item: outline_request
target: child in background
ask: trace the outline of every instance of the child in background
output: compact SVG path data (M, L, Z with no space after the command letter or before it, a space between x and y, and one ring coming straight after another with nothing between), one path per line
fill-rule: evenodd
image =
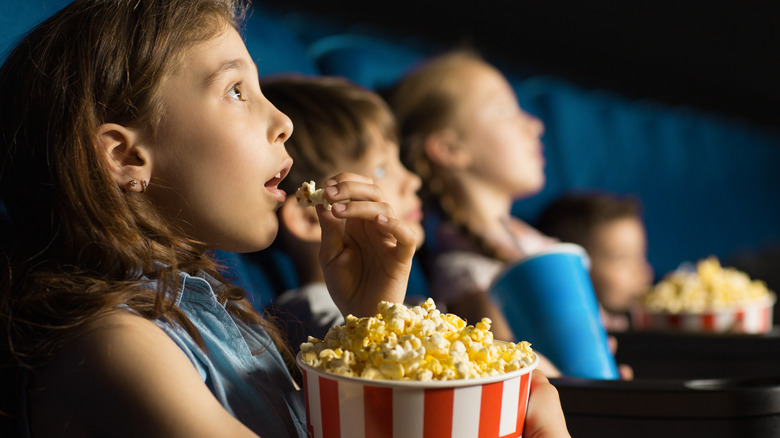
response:
M295 133L285 145L296 164L280 187L292 194L297 188L296 181L312 179L318 184L337 168L371 177L397 215L418 233L420 246L424 240L421 203L417 193L421 185L420 178L406 169L400 161L395 119L387 105L377 93L336 77L311 77L287 75L264 80L262 84L265 96L278 108L290 117L296 127ZM292 197L279 210L281 228L276 245L293 258L302 287L282 294L276 301L275 314L288 323L288 335L293 346L305 341L308 335L322 338L331 326L341 323L341 315L334 311L331 300L324 286L319 265L315 263L319 246L319 231L315 217L308 208L300 206ZM540 369L550 376L559 376L559 371L545 358L540 355ZM406 293L415 295L415 290Z
M100 1L76 0L31 31L8 57L0 70L0 190L9 222L2 249L6 267L0 274L0 370L5 376L18 369L27 377L15 381L21 388L22 434L35 436L256 437L306 436L304 405L283 359L291 359L275 327L251 308L242 291L223 282L208 252L212 249L240 252L264 249L275 239L278 225L276 211L287 198L278 186L293 164L283 145L292 132L292 122L261 94L256 67L236 29L247 5L227 0L167 0ZM371 179L343 172L325 180L326 200L336 204L331 211L316 207L322 242L319 258L330 293L344 314L373 315L380 300L402 302L418 234L394 214ZM16 393L4 384L2 393Z
M602 319L607 330L613 332L626 331L629 327L628 311L639 297L648 291L653 281L653 270L647 259L647 238L639 202L633 198L616 196L605 193L566 194L549 204L539 217L536 223L538 229L563 241L575 243L585 248L591 260L590 275L602 312Z
M427 250L432 294L439 304L472 322L486 316L493 320L493 331L498 339L515 340L502 312L489 297L487 290L494 278L508 263L536 252L555 242L510 213L515 199L531 196L543 188L545 181L543 147L541 142L544 126L542 122L521 109L511 85L497 69L470 53L454 52L430 60L403 78L389 94L389 101L399 123L402 161L423 178L423 202L441 221L430 241L434 243Z
M286 148L295 164L279 187L290 195L278 211L280 226L279 236L274 245L289 255L293 261L301 287L284 293L275 302L274 311L287 323L290 346L298 346L310 336L323 338L330 327L343 323L343 317L334 304L326 287L318 259L321 237L317 216L313 209L300 205L292 195L303 181L313 180L319 188L335 171L346 171L370 177L381 191L385 199L398 217L416 232L418 246L423 240L421 201L416 193L422 185L419 178L400 163L395 120L385 102L378 94L338 77L315 77L296 75L285 75L264 79L261 83L264 95L280 110L290 117L295 127L295 133L286 143Z

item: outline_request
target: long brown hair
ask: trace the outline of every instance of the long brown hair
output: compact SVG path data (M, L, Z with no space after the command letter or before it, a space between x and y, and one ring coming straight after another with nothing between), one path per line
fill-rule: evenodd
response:
M398 123L401 159L405 166L419 175L423 182L421 195L427 208L433 208L443 219L456 227L475 244L475 248L492 257L502 259L500 252L486 241L481 235L470 228L466 220L467 215L454 195L451 183L448 179L448 172L431 161L425 151L425 142L432 134L449 128L459 130L455 123L456 115L462 104L460 78L460 72L464 66L476 63L486 63L477 52L467 49L460 49L433 57L412 70L387 92L387 98Z
M195 329L166 293L177 281L176 269L191 273L202 271L222 279L213 261L199 249L200 245L186 236L153 208L144 195L119 189L110 176L103 156L94 148L94 134L101 124L110 122L139 128L153 136L163 114L157 86L180 66L182 54L194 44L220 34L227 26L239 27L249 3L239 0L76 0L32 30L10 54L0 70L0 196L5 205L8 223L4 228L2 258L8 261L0 276L0 356L18 366L32 368L43 364L72 332L96 315L125 304L147 318L163 318L183 325L197 342L202 340ZM276 345L284 349L278 335L244 299L244 291L226 284L216 295L237 316L268 327ZM159 279L158 291L142 287L142 278Z

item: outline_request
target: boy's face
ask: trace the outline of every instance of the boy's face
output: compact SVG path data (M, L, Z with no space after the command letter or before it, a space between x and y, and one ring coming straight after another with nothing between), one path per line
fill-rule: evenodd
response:
M393 209L397 217L403 220L416 231L419 237L418 246L423 244L424 234L421 222L423 217L421 201L417 194L421 186L421 179L415 174L406 169L400 161L399 154L399 148L397 144L382 137L379 133L374 133L374 141L363 157L346 170L361 174L372 178L377 186L381 189L386 201Z
M259 250L269 245L275 237L278 227L275 211L285 200L286 194L277 188L279 181L287 174L292 162L284 147L284 142L292 133L292 122L263 96L259 86L257 70L239 34L230 26L223 34L193 46L184 57L182 67L161 84L160 93L163 104L163 116L158 137L150 141L152 156L152 182L147 193L154 202L195 238L204 242L210 247L238 252Z
M635 302L637 298L645 293L652 284L653 272L646 256L647 250L647 242L645 229L640 220L635 218L623 218L598 226L590 240L588 251L591 258L591 276L596 293L602 306L608 311L617 312L627 311Z

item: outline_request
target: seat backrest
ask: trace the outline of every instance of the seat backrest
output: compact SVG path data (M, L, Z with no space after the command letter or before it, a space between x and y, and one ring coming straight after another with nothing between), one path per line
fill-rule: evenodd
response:
M284 25L280 23L280 19L264 9L262 3L258 2L254 6L246 21L242 30L245 43L250 54L257 65L260 76L287 73L294 73L310 75L318 74L319 72L314 60L308 52L307 48L300 38Z
M72 0L27 0L23 1L4 1L0 2L0 62L6 59L7 54L23 36L35 26L68 4Z

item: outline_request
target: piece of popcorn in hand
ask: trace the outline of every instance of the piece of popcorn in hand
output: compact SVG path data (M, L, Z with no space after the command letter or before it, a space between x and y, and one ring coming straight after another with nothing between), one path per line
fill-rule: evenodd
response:
M300 205L307 206L323 205L326 210L330 211L332 207L332 204L326 201L323 197L323 189L316 189L316 185L313 180L308 182L303 182L300 188L298 188L295 194L297 200Z

